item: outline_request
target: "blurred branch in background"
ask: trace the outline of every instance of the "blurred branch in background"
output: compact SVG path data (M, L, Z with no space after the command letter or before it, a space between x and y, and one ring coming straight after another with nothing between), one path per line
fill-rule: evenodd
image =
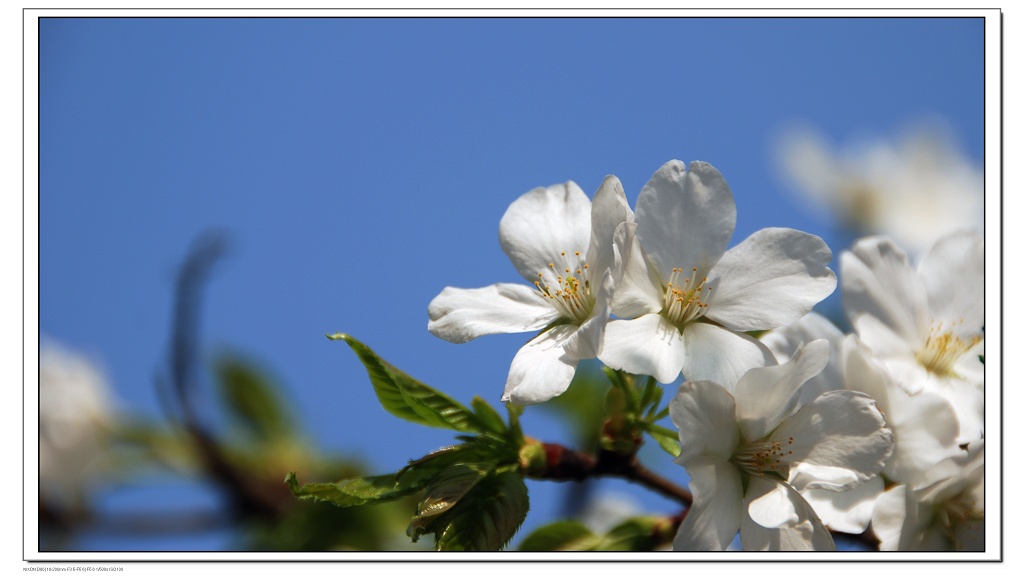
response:
M177 280L167 378L157 382L170 423L124 411L114 412L106 379L90 362L48 341L41 342L40 381L40 550L73 551L81 548L76 538L99 534L131 537L202 534L215 530L229 530L237 543L231 549L279 551L350 549L367 551L417 548L404 537L405 518L397 513L414 509L414 501L403 500L374 508L327 509L295 500L283 482L286 471L297 468L318 476L341 478L363 475L363 467L353 461L322 452L301 432L301 423L279 386L259 363L223 347L214 356L211 368L204 367L200 335L203 289L228 244L223 233L209 233L199 237L183 263ZM174 507L165 503L134 511L110 511L95 504L95 496L144 487L154 476L191 479L219 489L215 505ZM199 387L208 374L213 377L214 393Z
M197 448L204 469L229 497L232 514L241 518L252 517L274 519L284 515L292 499L281 482L272 485L262 478L251 478L230 461L208 431L199 421L195 409L197 394L197 365L202 289L213 265L225 252L226 240L223 234L209 233L198 239L181 269L178 277L170 359L170 379L180 408L184 428Z

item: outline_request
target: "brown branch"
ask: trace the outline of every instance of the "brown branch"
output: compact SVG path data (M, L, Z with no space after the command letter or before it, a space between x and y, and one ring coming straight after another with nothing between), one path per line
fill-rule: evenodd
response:
M544 443L545 464L543 469L529 471L530 478L558 481L580 481L595 476L619 477L644 486L687 507L691 506L693 499L692 494L687 490L660 476L642 465L633 453L626 454L603 450L596 455L570 449L558 444Z

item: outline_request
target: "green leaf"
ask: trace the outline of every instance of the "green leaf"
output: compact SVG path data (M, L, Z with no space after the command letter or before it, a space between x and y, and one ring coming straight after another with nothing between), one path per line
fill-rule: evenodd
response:
M192 439L178 430L165 429L161 426L154 425L152 420L144 420L126 416L112 434L110 441L112 442L111 453L118 460L114 463L119 473L122 469L126 472L141 471L155 467L167 467L185 473L194 473L202 470L202 459Z
M294 431L293 421L285 409L287 405L274 386L264 375L249 364L234 356L224 355L215 362L216 382L232 418L249 434L261 440L290 437Z
M659 411L655 414L646 419L647 421L654 422L658 421L669 415L670 409L668 405Z
M479 432L485 429L481 421L464 406L446 395L416 380L377 356L371 349L349 335L339 333L326 336L332 340L342 340L349 344L365 367L378 399L382 406L393 415L414 423L466 432Z
M658 443L660 447L674 458L679 456L681 452L681 448L678 439L678 433L667 428L648 422L641 422L641 427Z
M639 411L641 398L640 393L634 386L635 380L634 376L624 372L613 370L607 367L602 367L602 370L614 387L622 393L622 399L625 408L630 414Z
M562 520L540 527L524 539L519 546L519 551L588 551L594 549L601 541L600 537L594 535L588 527L576 520Z
M472 400L471 404L481 425L491 432L501 435L506 433L508 429L502 417L484 400L481 397L477 396Z
M525 443L525 439L519 419L525 408L521 406L516 406L509 403L505 404L509 419L509 429L508 438L515 447L517 451Z
M664 390L652 377L649 383L651 393L650 398L646 401L645 406L649 406L646 415L647 421L656 421L664 416L664 410L659 411L658 409L664 394Z
M642 410L650 406L656 397L657 400L653 404L655 408L660 400L662 391L653 377L649 377L645 380L639 405L639 409Z
M485 478L488 472L486 468L476 465L463 463L454 465L434 476L430 483L425 497L419 505L417 513L406 532L415 542L421 534L433 531L427 529L433 519L452 508L478 483Z
M488 476L474 487L455 507L438 517L435 528L436 549L440 551L496 551L505 547L524 521L529 508L528 492L521 476L514 471Z
M465 451L466 447L464 444L459 445L447 446L431 452L424 456L410 461L409 464L399 471L397 475L402 475L406 471L431 462L437 460L444 460L445 457L451 457L461 452ZM440 467L444 467L443 462Z
M607 378L616 388L624 390L626 386L623 382L620 372L606 366L602 366L601 370Z
M427 494L419 507L418 517L430 517L439 515L453 506L487 475L489 469L475 464L457 464L435 477Z
M659 526L664 519L653 516L642 516L627 520L614 527L606 534L598 547L602 551L651 551L660 545L659 534Z
M331 483L313 483L300 486L294 472L290 472L285 479L293 495L299 498L320 502L329 502L340 507L347 507L389 501L408 495L422 488L423 484L409 483L395 474L359 478Z
M407 472L417 472L440 471L451 467L459 463L479 463L493 461L492 449L488 444L472 443L464 443L458 445L443 447L417 459L411 460L408 465L398 472L399 476L406 475ZM479 438L472 438L474 442Z

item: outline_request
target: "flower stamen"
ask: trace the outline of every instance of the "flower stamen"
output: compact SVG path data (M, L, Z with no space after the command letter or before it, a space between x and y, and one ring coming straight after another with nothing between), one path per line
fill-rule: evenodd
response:
M577 250L574 254L576 258L575 266L570 264L565 251L561 252L561 267L557 267L554 262L549 262L548 271L543 271L538 273L539 280L534 282L540 295L549 299L553 305L563 316L571 321L579 324L588 319L596 299L591 293L591 283L589 277L589 266L582 257L581 252ZM554 283L549 282L548 277L554 278Z
M697 279L697 267L692 267L691 272L693 277L686 277L681 284L678 280L684 270L680 268L674 268L664 291L664 297L662 315L677 326L680 327L704 315L709 305L710 296L713 286L704 287L708 277Z
M774 473L784 478L788 477L789 465L785 457L793 454L792 450L788 448L796 442L792 436L788 440L782 441L773 440L769 438L748 444L740 449L734 454L733 461L739 468L749 474L761 477Z
M956 330L958 325L962 325L963 318L944 329L944 322L932 323L928 337L923 346L916 354L916 359L931 373L943 376L955 376L954 367L960 358L982 340L982 336L974 336L966 340L962 339Z

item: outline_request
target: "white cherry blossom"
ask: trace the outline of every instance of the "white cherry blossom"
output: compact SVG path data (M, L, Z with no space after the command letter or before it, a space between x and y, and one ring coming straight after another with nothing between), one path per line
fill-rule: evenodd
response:
M919 254L933 242L937 235L963 227L981 227L983 223L983 171L955 148L951 139L938 127L927 127L908 134L898 142L879 139L851 144L838 151L812 130L795 128L783 138L780 147L781 164L794 187L813 202L827 208L847 227L864 235L887 234L915 254Z
M879 237L862 239L840 257L844 308L859 337L885 365L895 382L912 395L927 391L945 397L954 408L960 425L959 440L964 444L983 436L984 366L979 358L984 352L983 238L974 231L958 231L942 237L924 257L915 271L906 254L890 239Z
M487 334L541 331L521 348L512 362L502 400L521 405L540 403L559 395L568 388L580 360L596 357L602 346L617 269L613 237L616 226L634 217L617 178L610 176L603 181L592 202L574 182L533 189L512 203L500 221L499 238L502 248L520 274L533 285L502 283L476 289L446 287L428 306L428 331L452 343L463 343Z
M781 365L751 369L736 383L734 395L711 381L684 382L670 406L672 421L679 429L681 452L676 461L689 472L694 501L673 543L676 550L725 550L738 531L745 550L834 550L831 535L800 492L808 490L849 491L877 476L892 448L892 434L870 396L854 391L830 391L798 409L800 386L823 369L829 360L829 345L818 339L797 350L789 361Z
M845 336L827 319L813 312L793 325L773 331L761 337L781 362L785 361L802 345L815 339L826 338L832 350L832 357L823 372L805 383L801 399L803 403L809 402L808 392L816 396L826 391L841 389L864 392L875 399L895 437L894 449L882 472L889 481L915 484L936 464L961 452L955 441L959 432L959 423L952 407L946 399L934 393L923 392L912 396L895 384L883 363L875 359L870 349L854 335ZM808 490L800 493L812 506L825 524L834 530L857 534L864 532L870 523L875 502L883 493L883 481L880 476L850 491L838 493L820 490Z
M708 163L692 162L688 171L684 163L673 160L661 167L639 193L634 224L626 223L623 233L635 231L635 240L625 233L621 238L624 272L613 302L613 313L620 318L609 323L601 361L612 368L655 377L659 382L670 383L682 373L687 380L711 380L730 389L748 369L775 363L764 345L742 332L775 328L796 321L835 289L836 277L828 267L832 254L822 238L791 229L773 228L760 230L726 252L736 224L736 209L731 190L721 174Z

